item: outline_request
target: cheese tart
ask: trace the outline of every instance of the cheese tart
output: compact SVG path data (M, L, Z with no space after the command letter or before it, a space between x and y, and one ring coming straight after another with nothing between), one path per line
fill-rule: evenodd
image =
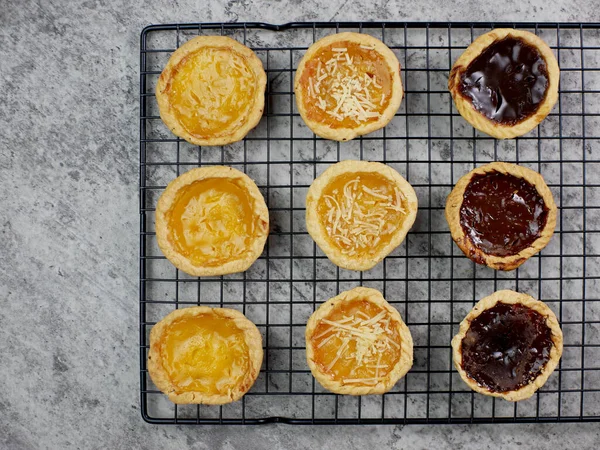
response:
M255 183L245 174L231 167L219 166L211 166L191 170L181 175L169 184L159 199L156 208L156 232L157 242L164 255L179 269L193 276L213 276L246 271L262 253L269 231L269 213L263 197Z
M399 173L389 166L376 162L347 160L332 165L313 181L308 191L306 201L306 218L307 230L320 248L334 264L346 269L362 271L370 269L401 244L416 218L418 203L414 189Z
M452 340L454 364L463 380L475 391L486 395L498 397L511 401L525 400L533 395L547 380L558 364L562 354L563 344L562 332L555 314L546 304L525 294L509 290L501 290L479 301L461 323L459 332Z
M513 138L525 134L534 128L548 115L558 99L558 90L560 74L558 64L552 51L545 42L533 33L512 29L495 29L477 38L456 61L450 73L448 86L458 111L472 126L485 133L498 139Z
M552 237L556 223L557 208L551 192L541 175L530 169L518 165L501 162L495 162L475 169L461 178L455 186L447 199L445 212L453 240L468 257L478 264L484 264L496 270L513 270L544 248Z
M397 310L390 305L376 289L359 287L344 292L322 304L313 314L308 321L305 334L306 342L307 361L313 375L323 387L334 393L353 395L380 394L387 392L411 369L413 360L413 342L410 332Z
M260 60L252 50L233 39L223 36L199 36L185 43L174 52L161 74L156 87L156 96L161 118L168 128L176 135L195 145L206 146L226 145L243 139L249 131L259 123L264 109L264 98L266 83L266 75Z
M381 41L369 35L349 32L345 32L325 37L311 45L297 67L294 85L294 90L298 109L305 123L316 134L324 138L339 141L346 141L382 128L389 123L397 111L403 97L403 89L400 74L400 65L394 53Z
M170 400L178 404L203 404L216 405L229 403L240 399L253 385L259 373L263 358L262 339L257 327L241 313L233 309L201 307L191 307L172 311L152 328L150 336L150 347L147 364L149 374L156 387L167 395Z

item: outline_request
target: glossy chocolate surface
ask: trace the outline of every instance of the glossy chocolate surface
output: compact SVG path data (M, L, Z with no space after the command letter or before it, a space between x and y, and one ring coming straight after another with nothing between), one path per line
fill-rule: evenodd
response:
M543 199L537 191L535 187L523 179L497 172L491 172L473 176L465 191L460 211L460 222L464 232L475 246L487 254L503 257L517 254L531 245L540 235L547 221L548 210Z
M534 114L545 97L548 85L548 73L545 61L537 49L520 40L509 36L492 44L470 63L462 77L460 88L463 95L471 100L474 107L488 118L495 121L511 125L519 122Z
M507 304L498 302L495 306L483 312L473 320L468 331L462 341L462 367L469 377L492 392L506 392L516 390L530 383L540 374L550 357L550 352L553 345L550 328L546 324L546 318L537 312L521 304Z

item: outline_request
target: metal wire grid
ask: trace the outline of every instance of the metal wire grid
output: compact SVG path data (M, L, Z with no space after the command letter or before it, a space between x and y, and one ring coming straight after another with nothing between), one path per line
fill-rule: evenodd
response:
M299 424L375 424L600 421L600 186L597 182L600 152L600 24L505 23L501 24L445 23L368 23L298 23L275 25L256 23L229 23L158 25L149 26L141 33L140 119L140 346L141 412L145 421L164 424L254 424L276 422ZM247 172L257 183L269 205L272 229L264 254L244 274L198 279L177 270L162 256L154 238L154 204L167 183L192 167L226 164ZM228 35L251 47L262 60L268 77L266 110L261 124L240 143L218 148L198 148L170 134L160 120L154 94L155 82L173 50L191 37L207 34ZM173 309L201 304L241 309L262 331L266 353L260 376L253 388L241 401L220 407L171 404L153 385L146 371L149 332L153 324ZM332 265L309 237L304 226L304 198L309 184L329 165L348 158L384 161L395 168L413 184L421 203L417 220L405 243L371 271L360 273L342 270ZM497 141L472 129L455 110L446 86L450 66L475 37L495 27L512 27L530 30L540 35L555 51L561 67L561 85L558 105L535 131L512 141ZM300 119L293 97L294 68L309 45L322 36L343 30L365 32L381 39L397 54L402 66L405 99L392 122L379 132L342 144L316 138ZM515 289L546 301L559 316L566 342L560 366L534 398L514 404L470 392L452 366L450 341L467 312L482 297L502 288ZM560 208L556 234L546 249L513 272L503 273L473 264L453 244L443 214L445 198L458 178L475 166L495 160L513 161L543 173ZM304 360L304 326L310 314L326 299L358 284L378 288L401 313L415 340L415 364L391 392L381 396L349 397L325 392L312 377Z

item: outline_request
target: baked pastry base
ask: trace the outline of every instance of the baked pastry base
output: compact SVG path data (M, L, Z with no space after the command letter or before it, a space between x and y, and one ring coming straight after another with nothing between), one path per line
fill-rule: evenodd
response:
M330 299L324 303L312 314L307 323L305 334L307 363L313 375L324 388L332 392L340 394L353 395L382 394L389 391L412 367L413 359L413 341L409 330L397 310L385 300L380 292L371 288L357 287L351 290L343 292L337 296ZM374 304L386 311L391 319L397 323L397 328L400 338L400 357L392 369L384 378L373 385L346 384L321 371L318 364L315 360L315 354L312 340L315 330L322 320L328 317L330 313L340 305L351 300L365 300Z
M239 400L252 386L258 376L263 359L262 338L260 333L254 324L238 311L225 308L212 308L200 306L180 309L173 311L165 317L152 328L150 336L150 348L147 362L148 372L157 388L167 395L170 400L177 404L196 404L219 405L233 402ZM208 394L204 392L180 392L178 388L171 380L162 363L164 348L163 337L173 323L184 317L196 317L202 315L212 315L230 319L239 330L243 332L245 342L247 346L250 366L244 377L235 388L228 392L213 394Z
M460 178L448 197L446 202L445 213L453 239L466 256L478 264L484 264L493 269L507 271L515 269L525 262L528 258L542 250L548 243L554 232L556 222L557 208L550 190L541 175L534 171L525 167L503 162L494 162L475 169ZM531 246L514 255L502 256L487 254L474 244L464 232L460 222L460 212L465 191L474 176L491 172L496 172L510 175L523 179L535 187L538 193L543 199L548 211L546 224L538 237Z
M526 134L538 125L551 111L558 99L558 90L560 74L558 63L552 51L542 39L530 32L513 29L494 29L476 39L465 51L453 65L448 82L448 87L453 98L458 111L473 127L497 139L509 139ZM539 105L537 110L534 114L515 124L505 124L491 120L474 108L471 99L465 97L460 91L461 77L471 63L475 59L494 42L503 39L509 36L516 38L537 49L545 61L548 72L548 84L545 98Z
M489 296L484 298L477 303L461 323L458 334L452 339L453 357L454 364L461 377L472 390L490 396L499 397L514 402L530 398L547 380L558 364L562 354L563 344L563 337L561 328L553 311L544 302L534 299L528 295L509 290L500 290ZM484 311L495 306L498 302L509 304L519 303L537 312L546 318L546 324L551 330L553 345L550 352L550 357L539 375L531 383L516 390L505 392L492 392L486 388L481 386L466 373L462 366L462 341L469 329L471 322Z
M364 271L372 268L403 242L408 232L414 223L418 208L418 201L414 190L411 185L390 166L377 162L347 160L332 165L313 181L308 191L306 199L306 223L308 232L322 250L333 263L340 267L351 270ZM352 257L342 253L339 247L331 241L327 231L318 212L318 204L325 190L338 176L355 172L360 173L375 173L382 176L398 187L405 198L406 212L402 224L394 233L390 241L378 249L375 255L364 258L359 255Z
M176 135L195 145L204 146L217 146L229 144L243 139L260 121L264 108L264 97L267 77L260 60L252 50L235 40L225 36L198 36L185 43L174 52L160 75L156 88L156 97L158 104L161 118L167 127ZM223 49L240 56L254 75L256 89L253 98L248 101L252 103L245 117L240 118L241 123L235 123L227 128L213 135L199 136L188 131L179 120L170 97L171 84L181 65L189 61L195 53L204 48L212 48Z
M317 135L323 138L339 141L349 141L360 135L364 135L385 127L391 121L398 109L403 97L403 88L400 73L400 65L396 56L384 43L370 35L350 32L344 32L324 37L311 45L297 67L294 85L294 91L299 112L307 126ZM313 59L322 49L339 42L349 42L372 48L382 57L387 65L392 81L392 91L388 105L382 112L377 121L371 121L348 128L334 128L327 124L313 120L307 115L306 97L307 93L301 82L307 63Z
M269 213L263 197L255 183L245 174L239 170L224 166L212 166L193 169L183 174L171 182L161 196L158 201L155 213L155 223L157 242L164 255L179 269L193 276L214 276L242 272L248 269L261 254L269 233ZM245 189L253 202L252 213L256 222L256 233L249 248L243 253L241 258L230 260L221 265L196 265L187 257L178 251L170 237L169 218L170 212L178 197L180 191L195 182L213 178L221 178L225 180L234 180Z

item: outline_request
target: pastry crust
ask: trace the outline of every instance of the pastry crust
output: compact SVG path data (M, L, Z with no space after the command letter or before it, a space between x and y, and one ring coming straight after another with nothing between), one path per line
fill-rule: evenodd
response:
M398 311L387 302L379 291L371 288L357 287L351 290L343 292L325 302L312 314L307 323L305 335L307 363L314 377L325 389L338 394L355 395L382 394L389 391L410 369L413 363L413 340L409 329L403 321ZM352 300L365 300L374 304L386 311L391 319L396 322L400 340L400 356L397 362L389 373L375 385L345 384L338 380L333 379L330 375L322 372L315 361L315 355L312 343L312 337L319 323L341 304Z
M503 398L514 402L530 398L547 380L558 364L562 354L563 346L563 337L561 328L553 311L543 302L535 299L528 295L509 290L500 290L481 300L476 304L461 323L458 334L452 340L453 356L454 364L461 377L469 386L472 390L486 395ZM462 367L462 341L469 329L471 322L477 318L482 312L495 306L499 302L506 304L514 304L519 303L537 312L546 318L546 325L550 328L553 345L550 351L549 359L538 376L530 383L517 390L502 392L492 392L481 386L474 380L470 378Z
M552 51L542 39L530 32L512 29L494 29L476 39L457 60L451 70L448 82L448 86L458 111L473 127L497 139L509 139L526 134L538 125L551 111L558 99L558 89L560 74L558 63ZM493 43L509 36L516 38L537 49L545 61L548 72L548 84L545 98L539 105L536 112L522 121L515 124L505 124L491 120L474 108L472 102L460 92L461 79L471 62Z
M351 270L364 271L372 268L402 243L415 220L418 208L418 201L414 189L399 173L389 166L378 162L374 162L350 160L346 160L332 165L313 181L308 191L306 199L306 223L308 232L322 250L333 263L340 267ZM354 257L342 253L341 249L331 241L327 231L318 211L318 203L328 185L341 175L354 173L375 173L382 176L398 188L404 196L407 209L401 226L396 230L387 244L381 246L375 255L364 258L359 255Z
M453 239L466 256L478 264L484 264L493 269L507 271L515 269L525 262L528 258L539 252L546 246L553 235L556 223L557 208L550 190L540 174L523 166L502 162L494 162L475 169L463 176L454 187L447 199L445 213ZM538 193L542 198L548 210L547 221L539 236L532 244L515 255L499 256L487 254L474 244L464 232L460 222L460 213L465 191L474 176L491 172L497 172L514 176L523 179L535 187Z
M269 213L263 197L253 180L241 171L230 167L222 166L210 166L190 170L172 181L165 190L158 201L155 213L155 223L157 242L162 252L177 268L193 276L214 276L242 272L248 269L261 254L269 233ZM256 229L251 245L243 254L241 258L230 260L221 265L215 266L203 266L194 264L189 258L179 252L171 240L169 226L169 215L178 197L180 191L195 182L212 178L219 178L236 181L238 185L245 189L253 203L251 207Z
M298 111L306 124L314 133L323 138L339 141L348 141L358 136L367 134L384 127L392 120L400 105L404 94L400 72L400 64L394 53L381 41L369 35L351 32L344 32L324 37L311 45L300 62L296 71L294 89ZM387 66L392 80L391 87L392 91L388 105L382 112L378 120L357 125L350 128L334 128L324 123L309 118L305 104L305 91L302 87L301 79L307 63L323 49L337 42L349 42L370 47L382 57Z
M229 144L243 139L260 121L264 108L264 97L267 78L261 61L252 50L235 40L225 36L198 36L182 45L173 53L158 80L156 88L156 97L160 112L161 119L174 134L195 145L204 146L216 146ZM225 50L238 55L244 60L248 68L253 74L256 88L253 99L249 100L252 104L246 115L226 128L211 136L198 136L188 131L181 123L177 116L170 98L170 90L173 79L177 73L181 64L188 62L193 54L204 48L213 48Z
M252 387L258 376L263 358L262 337L257 327L240 312L236 310L225 308L213 308L202 306L181 309L173 311L166 316L152 328L150 336L150 348L147 363L148 372L153 382L159 390L166 394L171 401L177 404L196 404L219 405L233 402L238 400ZM209 314L228 319L243 333L245 343L248 347L249 369L236 387L226 394L209 394L195 391L176 393L177 386L171 381L167 372L163 366L163 355L165 350L163 340L163 336L174 322L184 317L195 317Z

